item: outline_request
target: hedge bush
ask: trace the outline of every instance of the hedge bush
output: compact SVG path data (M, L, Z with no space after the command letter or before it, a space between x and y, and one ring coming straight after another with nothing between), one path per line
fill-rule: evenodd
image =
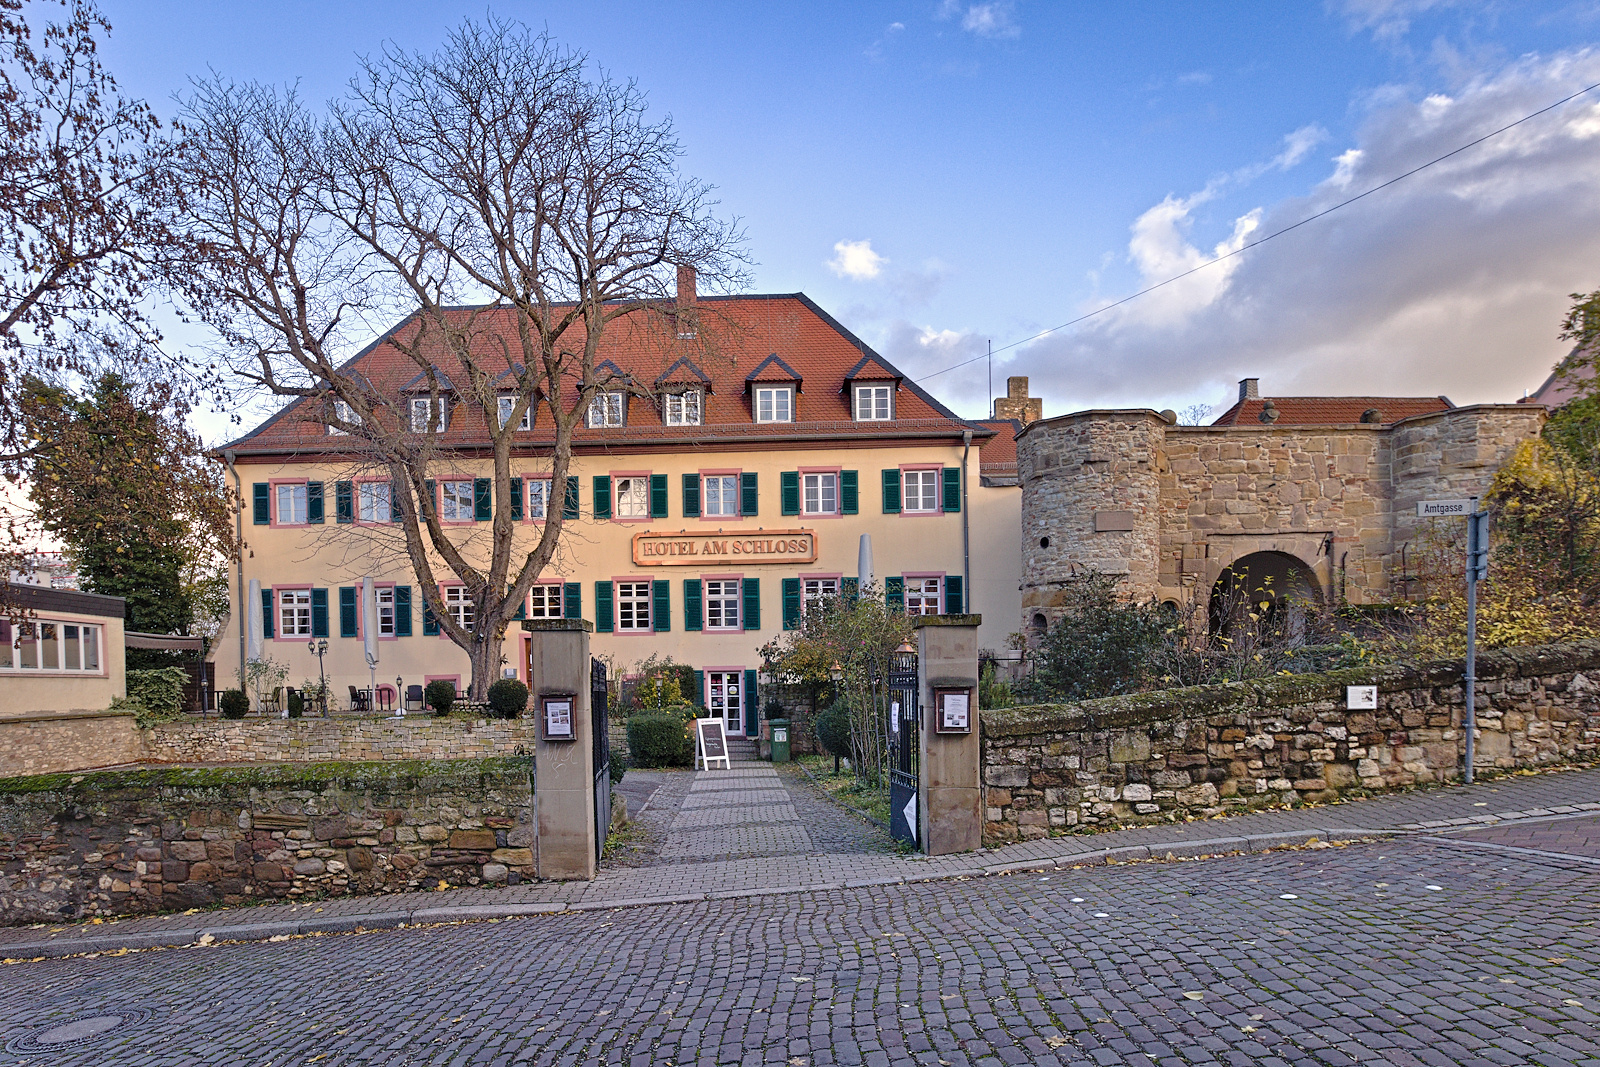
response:
M238 689L227 689L220 694L218 700L218 707L222 717L232 720L243 719L248 711L250 703L248 695Z
M692 765L694 757L694 741L686 730L684 718L678 714L655 713L633 716L628 720L627 729L628 742L633 764L640 767L679 767Z
M286 710L288 718L295 719L303 717L306 704L306 698L301 691L292 690L287 692L286 701Z
M424 691L424 701L427 706L433 708L436 716L447 716L455 699L455 684L447 680L435 680L428 683Z
M835 767L837 771L840 757L851 757L852 751L849 712L845 705L836 703L817 716L814 725L814 730L821 749L835 757Z
M517 718L525 712L530 690L520 679L504 678L494 682L488 689L487 698L493 715L498 718L509 719Z

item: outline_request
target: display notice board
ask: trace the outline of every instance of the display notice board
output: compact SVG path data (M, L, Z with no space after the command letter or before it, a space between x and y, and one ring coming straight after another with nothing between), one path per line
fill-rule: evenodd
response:
M695 720L697 743L697 766L704 769L711 769L714 763L720 762L722 768L731 770L731 762L726 742L723 721L719 718L701 718Z

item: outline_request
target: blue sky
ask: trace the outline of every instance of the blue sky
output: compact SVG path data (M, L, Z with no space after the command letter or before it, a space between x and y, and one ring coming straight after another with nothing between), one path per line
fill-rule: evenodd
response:
M805 291L916 377L1035 334L1414 166L1600 79L1600 4L1358 0L1326 3L955 3L948 0L836 4L503 2L493 11L547 29L617 75L635 78L682 134L686 170L718 186L727 211L746 220L758 291ZM1028 373L1049 414L1091 406L1222 404L1242 376L1260 376L1264 393L1448 394L1458 402L1513 399L1540 382L1563 349L1554 335L1570 291L1600 287L1600 91L1314 225L1072 329L1000 353L993 374ZM171 112L170 96L208 67L235 78L298 83L313 100L339 93L356 56L390 41L426 51L460 20L489 11L482 3L103 0L114 29L106 57L125 87ZM964 415L987 412L984 363L924 382Z

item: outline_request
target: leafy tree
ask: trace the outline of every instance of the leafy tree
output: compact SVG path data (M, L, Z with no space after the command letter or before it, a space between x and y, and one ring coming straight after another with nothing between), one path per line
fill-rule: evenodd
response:
M1557 374L1586 383L1579 390L1592 397L1600 390L1600 378L1595 374L1600 368L1600 289L1587 294L1577 293L1570 294L1573 304L1563 321L1558 335L1561 339L1575 342L1575 352L1557 366Z
M1032 657L1032 670L1016 687L1019 697L1037 701L1074 701L1143 690L1151 672L1151 658L1168 628L1156 610L1149 605L1122 601L1117 595L1119 577L1086 570L1068 578L1062 586L1063 612L1042 638Z

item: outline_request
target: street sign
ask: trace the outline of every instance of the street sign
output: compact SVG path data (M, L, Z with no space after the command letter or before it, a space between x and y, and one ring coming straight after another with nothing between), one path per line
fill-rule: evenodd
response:
M1443 500L1419 501L1417 505L1417 513L1419 517L1465 516L1474 512L1476 503L1475 499L1451 499Z

